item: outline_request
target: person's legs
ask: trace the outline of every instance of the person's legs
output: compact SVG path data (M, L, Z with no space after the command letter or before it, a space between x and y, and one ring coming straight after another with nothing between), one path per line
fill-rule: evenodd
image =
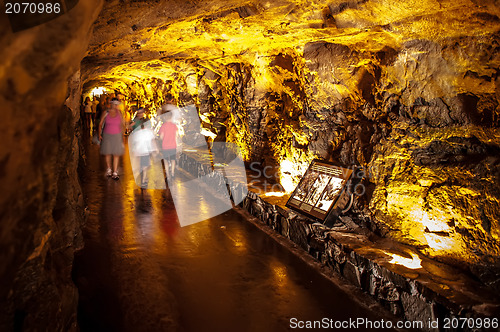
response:
M167 167L166 169L166 160L162 158L161 160L162 168L163 173L165 178L166 178L166 173L167 175L166 171Z
M167 175L167 177L174 176L175 164L175 150L164 150L163 157L165 166L165 170Z
M176 165L175 155L174 155L171 160L171 173L172 177L174 176L175 172L175 163Z
M111 155L105 155L105 158L107 169L111 169Z
M142 174L141 181L141 185L144 186L146 185L147 179L147 173L149 168L150 162L149 155L147 156L142 156L140 157L141 161L140 162Z
M168 178L170 174L169 165L169 157L167 151L168 150L162 150L162 159L164 167L165 173L165 179L167 179Z
M117 172L119 159L120 156L114 155L113 156L113 170L112 177L114 180L118 180L119 178L119 176Z
M114 155L113 156L113 172L117 173L118 165L120 156Z
M110 176L112 175L111 162L111 155L105 155L105 160L107 169L106 172L106 176Z
M167 176L169 176L171 174L170 171L170 163L169 159L165 159L165 168Z

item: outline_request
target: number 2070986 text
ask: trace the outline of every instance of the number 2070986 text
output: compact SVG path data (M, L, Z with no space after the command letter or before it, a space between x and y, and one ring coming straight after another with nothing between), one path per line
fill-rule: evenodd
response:
M5 13L8 14L59 14L61 11L61 4L57 2L53 3L50 2L46 3L29 3L31 2L14 3L6 2L5 5Z

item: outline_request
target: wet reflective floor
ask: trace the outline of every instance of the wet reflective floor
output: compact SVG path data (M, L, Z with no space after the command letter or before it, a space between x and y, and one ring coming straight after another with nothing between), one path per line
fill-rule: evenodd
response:
M76 256L73 274L80 293L79 310L80 331L286 331L291 329L291 318L303 321L328 318L336 321L361 318L380 321L378 314L358 303L353 295L345 292L244 218L237 211L231 210L211 219L188 226L180 227L174 205L168 190L142 190L135 184L127 155L121 162L120 180L116 181L104 176L104 162L98 153L98 147L90 145L87 149L87 159L82 181L90 214L84 229L85 248Z

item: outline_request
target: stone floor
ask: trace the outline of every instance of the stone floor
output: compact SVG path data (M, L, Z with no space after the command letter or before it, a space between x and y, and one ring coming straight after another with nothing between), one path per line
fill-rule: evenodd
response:
M180 228L174 204L168 190L142 190L135 184L127 155L124 159L120 180L116 181L104 177L104 166L96 146L89 145L87 149L87 157L83 180L89 211L88 221L84 228L85 248L77 255L74 267L74 279L80 292L79 321L81 331L288 331L291 317L302 321L329 318L337 321L364 318L374 321L395 319L370 298L334 278L326 278L308 263L279 244L233 209L213 218ZM186 177L188 173L180 171L177 176ZM192 209L207 208L200 205Z

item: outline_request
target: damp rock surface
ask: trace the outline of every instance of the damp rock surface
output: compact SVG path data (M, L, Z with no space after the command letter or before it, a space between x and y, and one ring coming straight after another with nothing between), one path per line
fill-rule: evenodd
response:
M234 1L179 2L172 10L170 1L128 2L107 2L96 23L88 54L81 65L85 90L99 85L122 90L128 98L148 107L153 112L171 96L180 104L196 104L208 141L228 141L238 144L246 161L256 162L270 170L270 178L289 192L294 188L310 161L317 157L346 166L357 165L365 169L364 195L354 202L354 210L362 217L363 225L381 235L415 247L429 257L459 266L464 264L484 282L498 289L500 213L499 125L500 11L495 1L327 1L300 1L285 0L276 2L252 1L244 4Z
M0 198L1 223L0 238L0 331L77 331L76 311L78 300L78 294L71 278L74 251L83 246L80 228L84 215L84 204L77 173L77 167L80 155L78 140L78 128L80 97L82 85L79 69L80 62L86 51L90 29L100 9L100 1L81 1L72 11L53 20L26 30L13 33L3 10L0 16L0 25L2 33L0 37L0 102L4 127L0 132L0 179L2 183Z

